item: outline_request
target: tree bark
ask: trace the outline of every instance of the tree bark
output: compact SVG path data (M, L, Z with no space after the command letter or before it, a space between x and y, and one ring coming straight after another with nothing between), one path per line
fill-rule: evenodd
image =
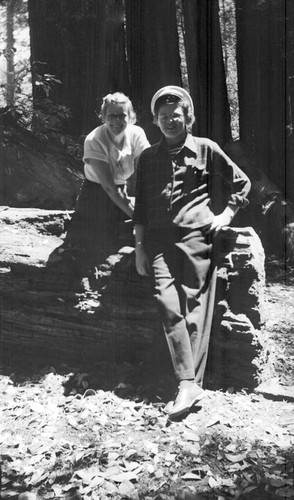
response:
M287 118L286 145L286 177L287 181L285 187L285 195L287 199L291 200L294 205L294 3L290 0L286 0L286 21L285 25L286 29L286 52L287 84L286 100Z
M286 117L287 102L285 45L286 41L285 21L286 17L286 3L282 0L271 0L264 2L253 0L249 2L245 0L236 0L237 42L237 60L239 91L240 115L240 139L249 146L257 159L257 166L263 170L273 182L277 184L285 195L285 181L286 171L285 167Z
M102 97L109 92L119 90L128 93L129 89L125 50L124 45L124 13L122 0L98 0L94 2L81 2L77 0L28 0L31 37L31 56L32 64L37 61L44 63L43 72L55 75L61 80L62 85L56 86L49 97L56 102L64 104L69 107L73 115L69 128L69 132L75 135L88 132L97 125L96 109L100 107ZM34 94L36 98L36 87Z
M128 63L132 89L131 96L142 123L152 143L160 136L152 124L152 118L150 110L150 104L153 94L160 88L166 85L182 85L180 66L179 46L177 28L175 0L166 0L162 2L155 0L126 0L126 27Z
M204 2L200 0L182 0L184 14L185 30L184 34L189 84L195 107L197 122L197 133L201 136L206 136L216 141L222 146L231 139L230 116L225 77L218 10L218 2L211 0Z
M14 56L14 8L15 0L8 0L6 8L6 46L5 53L7 64L7 84L6 82L7 93L6 98L8 107L13 107L15 100L15 79Z
M294 3L290 0L286 0L286 16L285 20L286 38L286 51L285 55L286 59L287 79L287 88L288 92L287 107L287 116L288 134L293 136L294 130L293 131L294 125Z

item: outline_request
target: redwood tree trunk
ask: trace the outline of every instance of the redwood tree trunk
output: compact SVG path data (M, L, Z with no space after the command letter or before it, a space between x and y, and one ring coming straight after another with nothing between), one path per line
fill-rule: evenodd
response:
M185 26L184 36L187 61L188 76L191 94L194 100L197 122L197 133L201 136L206 136L216 141L222 146L231 139L230 115L225 77L218 9L218 2L211 0L204 2L200 0L182 0Z
M151 141L156 140L158 135L152 125L152 118L150 110L150 104L153 94L161 87L167 85L182 85L176 15L175 0L167 0L163 2L156 0L126 0L126 15L128 62L132 88L132 97L141 122L144 126Z
M270 0L263 2L256 0L236 0L237 42L237 57L240 112L240 137L242 141L249 145L257 161L257 166L265 171L269 178L279 186L283 193L285 193L285 168L286 116L287 101L286 82L286 63L285 54L286 32L285 28L286 12L286 4L284 0Z
M14 99L15 91L15 80L14 57L14 0L8 0L6 8L6 50L7 72L7 104L9 107L14 105L15 97Z
M286 138L287 136L286 149L287 156L286 163L286 173L287 179L285 187L285 196L294 203L294 4L292 0L286 0L286 51L287 83L286 103L287 107L287 125Z
M69 132L77 135L87 132L97 124L95 109L100 107L102 96L111 91L120 90L128 93L129 89L126 59L124 44L124 13L122 0L97 0L93 2L80 2L80 0L28 0L31 37L31 60L45 62L41 67L45 73L53 74L62 81L62 85L57 86L51 94L49 98L66 105L71 109L73 116Z

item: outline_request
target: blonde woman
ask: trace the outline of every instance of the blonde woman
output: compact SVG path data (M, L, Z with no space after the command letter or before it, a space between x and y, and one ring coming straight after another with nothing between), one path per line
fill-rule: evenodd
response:
M86 226L85 230L93 231L100 237L113 239L117 237L120 223L132 217L134 209L133 202L127 191L127 180L132 176L140 153L149 146L144 130L135 124L136 116L130 99L121 92L106 95L103 99L100 114L103 124L97 127L87 135L84 144L84 156L83 154L85 180L78 198L76 213Z

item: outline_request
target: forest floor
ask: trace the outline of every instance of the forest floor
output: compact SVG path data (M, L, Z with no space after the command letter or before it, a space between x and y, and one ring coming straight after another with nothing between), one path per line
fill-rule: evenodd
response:
M201 406L178 422L170 422L165 411L165 403L161 397L149 398L150 389L134 376L132 366L114 367L96 367L107 377L111 373L111 382L103 388L95 386L95 374L87 372L86 367L46 366L43 360L30 358L19 353L0 367L0 417L1 499L17 499L21 492L30 492L26 499L103 500L107 499L208 500L240 499L245 500L294 499L294 397L292 398L294 367L294 291L294 268L274 260L267 263L267 282L265 294L265 322L263 329L265 360L259 379L266 388L258 393L235 392L233 388L226 391L209 391ZM283 398L277 387L288 389L288 396Z

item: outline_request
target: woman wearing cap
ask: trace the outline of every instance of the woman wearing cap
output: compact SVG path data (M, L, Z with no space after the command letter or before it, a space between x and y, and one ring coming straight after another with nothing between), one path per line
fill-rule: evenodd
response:
M132 217L134 209L132 199L128 195L126 185L127 180L134 172L135 164L140 154L149 144L143 129L135 124L136 116L130 99L121 92L106 95L103 99L100 114L103 123L87 135L84 144L84 156L83 154L85 180L78 198L76 213L79 219L79 225L84 224L83 230L91 236L106 239L115 239L118 235L120 222Z
M134 216L136 243L136 265L138 273L143 276L154 275L155 293L175 373L179 383L179 391L169 415L171 419L182 416L205 395L202 385L206 362L214 305L216 278L216 271L212 261L212 250L214 238L223 227L228 226L239 208L247 205L247 195L250 189L250 182L246 175L229 159L217 144L206 138L192 136L190 130L194 117L193 103L189 94L182 88L175 86L167 86L156 92L151 103L152 114L163 135L160 142L147 149L141 154L138 166L136 201Z

